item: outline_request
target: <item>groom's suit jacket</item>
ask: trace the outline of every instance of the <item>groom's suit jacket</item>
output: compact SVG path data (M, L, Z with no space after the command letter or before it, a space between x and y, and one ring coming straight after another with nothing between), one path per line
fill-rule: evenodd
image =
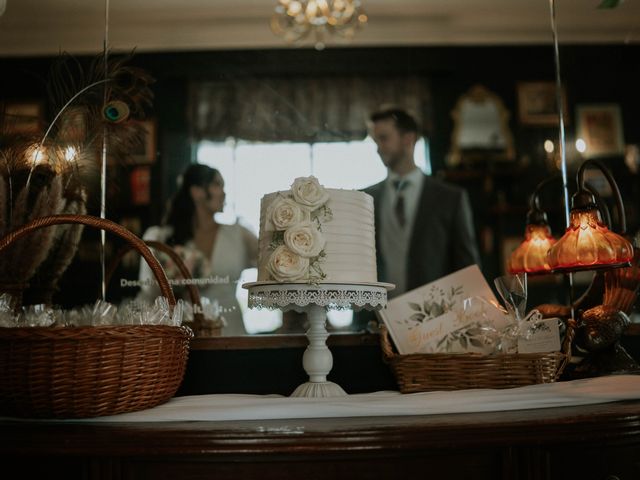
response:
M469 265L480 264L475 235L471 209L466 191L455 186L450 185L425 175L422 189L410 238L409 256L407 260L407 290L416 288ZM380 219L381 206L384 199L385 189L385 181L363 189L374 198L378 276L379 281L386 281L379 238L382 227Z

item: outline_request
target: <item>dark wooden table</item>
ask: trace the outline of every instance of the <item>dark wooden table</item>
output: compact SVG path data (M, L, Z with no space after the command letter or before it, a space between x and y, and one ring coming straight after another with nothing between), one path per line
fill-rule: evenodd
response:
M0 421L0 456L3 478L82 479L261 479L389 479L525 479L640 480L640 401L574 407L472 414L222 422L119 423L63 423L28 421ZM16 472L14 477L7 476L10 470Z

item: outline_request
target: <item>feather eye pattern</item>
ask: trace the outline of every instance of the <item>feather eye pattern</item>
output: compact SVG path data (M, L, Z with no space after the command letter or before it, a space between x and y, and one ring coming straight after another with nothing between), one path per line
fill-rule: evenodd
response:
M79 141L80 150L100 151L104 140L107 147L108 162L112 164L124 164L130 161L131 153L144 144L146 132L135 120L143 120L152 106L154 97L151 86L156 80L143 69L129 65L134 53L118 57L108 56L106 69L103 56L98 56L86 67L68 54L63 54L51 69L48 93L56 112L62 112L59 119L52 127L52 137L62 142ZM74 98L73 102L68 104L70 98Z
M149 86L155 82L155 79L143 69L128 64L133 57L134 51L120 58L113 58L107 69L109 78L114 80L107 85L107 93L108 101L119 100L127 104L132 114L136 118L140 118L144 117L146 110L152 106L153 102L153 93ZM99 61L93 65L98 65L98 73L103 66Z
M47 88L53 111L60 111L69 99L89 85L104 82L104 88L89 89L74 102L74 106L101 106L106 103L118 100L126 103L135 118L144 117L146 110L153 105L153 93L149 86L156 81L145 69L129 65L136 52L131 53L117 57L108 52L108 58L106 68L103 54L94 57L87 66L68 53L63 52L51 68Z

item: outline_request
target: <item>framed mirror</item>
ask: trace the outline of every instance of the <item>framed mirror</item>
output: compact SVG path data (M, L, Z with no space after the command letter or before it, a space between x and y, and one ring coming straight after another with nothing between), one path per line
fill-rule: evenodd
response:
M453 166L463 163L472 163L482 161L511 161L515 159L515 152L513 138L509 125L510 112L506 108L501 98L482 85L478 84L473 86L458 99L451 113L454 125L451 140L451 148L448 159L448 165Z
M544 140L555 137L556 129L527 126L508 122L516 111L515 94L518 81L552 81L554 73L549 37L548 5L538 1L496 3L495 8L467 0L464 8L453 8L447 13L435 13L429 2L404 1L392 16L381 0L365 2L371 21L349 44L328 41L326 50L316 51L311 41L290 48L271 32L267 23L277 1L221 0L202 7L200 0L167 1L161 9L153 1L111 2L109 41L115 54L136 48L135 65L147 70L156 78L154 106L156 149L155 161L133 166L120 178L121 204L109 203L109 217L142 235L145 228L158 222L184 164L211 153L212 163L223 171L226 185L230 223L245 217L239 206L258 211L260 195L250 195L249 180L268 191L288 187L294 177L313 173L326 184L338 188L362 188L386 175L372 142L365 140L365 117L353 108L357 99L377 103L394 101L407 104L422 117L424 142L416 149L429 173L436 174L458 163L490 161L513 161L516 154L531 157L531 177L546 174ZM103 46L104 10L102 2L62 2L55 0L27 1L10 1L0 20L0 64L4 73L0 98L19 102L46 97L42 88L51 60L62 50L81 57L95 55ZM633 31L640 7L630 1L603 17L603 12L569 3L557 5L565 35L586 45L566 47L575 61L565 67L567 78L585 80L568 85L570 105L604 100L623 105L624 125L633 125L634 112L640 111L637 86L629 81L638 52L638 45L622 45L625 33ZM251 144L237 133L238 141L228 141L230 120L256 134L256 118L271 126L278 137L252 137L261 144ZM473 199L475 219L498 237L501 233L494 217L482 213L493 205L481 192ZM279 97L297 121L284 124L286 110L273 104L250 102L257 92L264 98ZM191 108L196 85L211 83L209 111L200 100ZM66 291L81 299L92 282L70 279ZM496 187L511 201L522 190L523 179ZM215 136L205 136L192 112L214 112L206 123ZM282 137L310 125L318 127L303 141ZM487 277L493 277L497 246L482 267ZM266 333L273 324L259 321L250 333ZM278 185L266 185L267 172L281 172ZM637 145L639 137L627 128L625 141ZM349 185L333 183L331 172L353 182ZM531 28L513 29L514 18L527 23ZM337 331L347 331L347 320L335 321ZM89 265L92 257L77 268L86 277ZM334 105L324 116L316 105ZM349 118L362 132L346 127ZM441 120L453 114L453 126ZM63 19L78 18L71 28ZM500 12L499 17L485 16L486 11ZM297 334L305 328L294 319ZM292 151L290 162L282 148ZM469 82L478 82L468 92Z

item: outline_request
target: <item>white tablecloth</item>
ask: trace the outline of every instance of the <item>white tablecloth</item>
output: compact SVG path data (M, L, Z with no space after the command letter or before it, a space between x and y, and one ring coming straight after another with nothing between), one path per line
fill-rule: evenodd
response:
M272 395L219 394L177 397L162 405L142 411L92 419L72 420L78 422L152 422L175 421L212 421L342 417L417 415L502 411L583 405L640 399L640 376L626 375L617 375L605 377L537 385L501 390L481 389L404 394L394 391L386 391L329 398L303 398Z

